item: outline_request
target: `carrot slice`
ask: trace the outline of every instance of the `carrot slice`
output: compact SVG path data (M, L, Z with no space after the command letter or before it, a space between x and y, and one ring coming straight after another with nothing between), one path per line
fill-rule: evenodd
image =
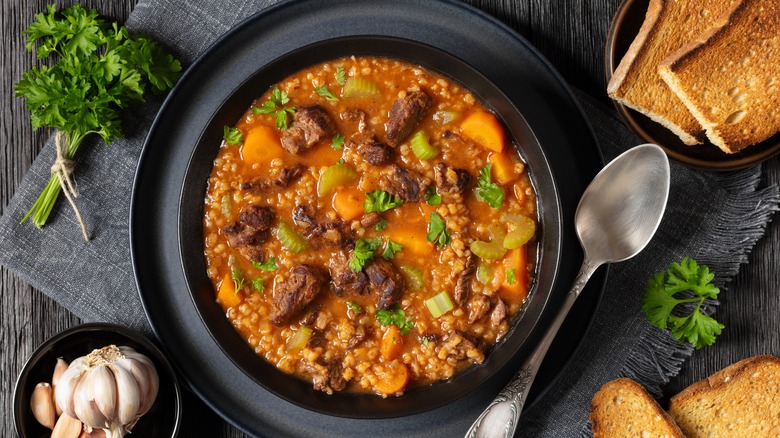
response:
M417 255L430 255L433 251L434 245L426 240L427 232L424 224L420 224L421 226L417 227L400 225L396 226L388 227L387 234L390 240L403 246L404 250Z
M217 297L217 301L222 304L225 309L234 307L241 303L242 297L239 292L237 293L230 273L226 273L219 287Z
M347 222L363 215L364 211L363 205L365 198L364 193L356 189L345 188L337 190L333 197L332 205L338 214Z
M519 174L515 173L515 164L508 154L504 153L492 153L489 157L489 161L493 164L492 169L492 174L500 185L505 185L514 181L519 177Z
M472 113L461 122L461 130L464 135L470 138L485 148L497 152L503 152L505 141L505 135L503 127L498 119L491 113L483 110L479 110Z
M380 346L380 350L382 357L389 361L396 359L400 356L403 351L404 340L399 328L394 325L390 325L382 338Z
M502 261L503 268L500 276L501 284L499 290L499 294L506 302L519 304L522 303L527 294L528 288L527 261L526 249L525 245L515 249L509 250ZM514 282L510 282L508 272L513 268L514 278Z
M383 364L378 364L373 367L374 372L378 378L375 388L381 393L387 395L397 394L404 390L409 380L409 372L405 364L401 363L396 360Z
M244 161L250 164L267 164L275 158L282 158L285 153L281 146L279 138L275 129L264 125L260 125L253 128L248 132L241 150L241 154Z

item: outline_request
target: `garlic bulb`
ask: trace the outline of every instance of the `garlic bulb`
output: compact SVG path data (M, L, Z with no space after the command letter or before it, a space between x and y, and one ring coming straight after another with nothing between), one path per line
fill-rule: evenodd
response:
M141 416L150 409L157 395L159 384L159 379L155 368L150 359L129 347L111 345L92 352L86 356L75 359L61 376L55 388L55 397L57 405L67 414L82 421L86 429L104 429L108 438L118 438L129 432Z

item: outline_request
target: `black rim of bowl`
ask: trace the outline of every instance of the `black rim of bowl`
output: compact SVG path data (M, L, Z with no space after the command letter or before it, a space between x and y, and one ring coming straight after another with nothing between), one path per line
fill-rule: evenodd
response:
M741 151L733 154L727 154L708 141L699 145L687 146L672 132L643 114L613 100L613 104L624 123L634 134L650 143L657 144L662 147L670 158L677 162L700 170L721 171L732 171L746 168L771 158L780 153L780 134L775 135L755 145L749 146ZM638 32L644 19L649 0L623 0L615 12L608 31L605 47L605 78L608 83L623 56Z
M150 358L156 366L160 380L160 389L157 400L148 413L141 418L134 429L135 433L150 436L167 436L176 437L180 433L182 414L182 396L180 384L172 366L159 347L142 335L123 326L107 323L88 323L69 328L49 338L39 346L24 364L15 384L13 403L14 422L19 436L48 436L49 431L35 421L29 406L31 394L36 384L40 382L50 382L51 378L38 380L36 377L45 371L39 369L44 361L50 361L49 376L53 371L57 357L65 357L71 361L78 357L86 355L93 350L110 344L127 345ZM162 423L165 435L159 435L156 427L161 425L159 418L152 420L161 407L161 403L172 404L173 411L168 414L172 420L169 424ZM69 351L72 346L83 347L83 351ZM95 338L89 338L93 333Z
M203 235L202 218L207 181L222 138L222 125L233 125L250 105L251 101L288 75L315 64L352 55L382 56L420 65L455 81L467 88L500 117L507 128L514 145L522 145L518 151L530 169L529 173L536 192L540 223L536 252L536 276L523 309L515 318L509 331L489 352L483 364L472 366L448 380L410 390L400 397L381 398L372 394L337 393L329 395L313 390L310 383L281 372L254 352L234 329L215 300L213 287L206 274L204 257L180 257L189 293L205 326L215 342L240 370L265 389L294 404L324 414L353 418L390 418L420 413L440 407L468 394L491 379L507 379L514 370L520 357L529 350L528 341L544 310L557 276L561 233L561 210L559 196L546 156L525 119L506 96L476 69L453 55L428 45L403 38L379 36L349 36L320 41L284 55L269 63L236 87L203 129L189 160L180 198L179 211L179 254L203 254L203 240L190 237Z

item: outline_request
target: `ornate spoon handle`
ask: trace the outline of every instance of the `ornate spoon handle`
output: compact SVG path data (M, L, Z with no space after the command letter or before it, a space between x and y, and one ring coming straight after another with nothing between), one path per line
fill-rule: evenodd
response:
M572 287L553 321L535 349L516 374L492 402L475 421L465 435L466 438L489 438L502 437L509 438L513 436L518 423L519 417L533 381L550 346L571 307L594 272L602 263L594 263L586 256Z

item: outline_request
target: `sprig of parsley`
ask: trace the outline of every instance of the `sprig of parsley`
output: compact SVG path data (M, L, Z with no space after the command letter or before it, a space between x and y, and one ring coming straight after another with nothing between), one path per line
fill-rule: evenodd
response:
M517 278L516 276L515 269L513 268L506 271L506 281L508 285L513 285L517 283Z
M442 217L436 212L432 212L430 216L430 221L428 226L427 241L432 242L436 242L437 246L442 247L447 245L450 243L451 239L445 223Z
M237 128L234 127L224 126L223 133L223 138L225 142L229 145L237 145L243 143L244 140L242 132Z
M394 258L395 254L403 250L403 246L392 241L388 239L386 243L385 248L381 256L386 260L390 260Z
M271 115L276 118L276 127L284 130L288 129L288 115L295 113L298 110L296 106L284 107L290 100L288 95L285 91L281 90L276 86L272 91L271 97L259 107L255 106L251 108L254 114L262 114Z
M716 299L720 291L712 282L714 276L705 265L699 265L692 259L685 257L681 263L672 263L666 273L662 272L657 273L650 278L645 287L645 292L642 298L642 309L652 325L662 329L671 328L671 334L675 339L693 344L696 349L713 344L717 335L721 333L724 326L710 316L701 313L700 309L706 299ZM690 306L680 306L687 303L695 303L695 308L686 315L679 315L690 310Z
M325 98L327 101L337 101L339 100L329 89L327 84L321 87L315 88L315 90L316 94L320 96Z
M360 314L363 310L361 306L357 303L351 300L346 302L346 305L349 310L356 314Z
M343 135L336 133L333 138L330 146L335 150L342 150L344 144L345 138Z
M376 320L383 326L394 325L398 327L403 335L407 335L415 325L414 318L412 317L407 317L405 311L396 304L393 308L386 310L378 309L375 316Z
M244 272L241 268L237 267L233 267L231 271L231 278L234 284L235 289L235 293L238 293L244 286L245 281Z
M372 239L358 239L355 243L355 249L353 250L353 254L348 264L349 268L357 272L362 271L366 263L374 258L374 253L381 245L383 241L379 238Z
M27 37L26 49L31 52L37 44L37 59L44 59L55 53L59 58L51 66L31 67L14 86L16 96L24 98L31 115L32 126L36 130L45 126L56 128L67 134L67 159L72 159L85 137L98 133L107 144L122 137L120 111L133 100L142 101L149 90L160 93L170 89L180 76L181 64L149 37L141 35L130 35L125 27L101 19L97 11L74 5L58 13L56 5L48 5L46 13L36 14L35 21L23 32ZM45 224L61 190L57 175L53 176L22 222L32 215L32 222L39 228Z
M335 78L336 82L340 85L344 85L346 82L346 72L344 68L342 67L337 67L336 70Z
M367 199L364 203L364 209L366 213L377 212L382 213L403 204L403 200L383 190L375 190L366 194Z
M257 277L259 278L254 278L252 281L252 289L256 291L261 293L265 291L265 279L263 278Z
M387 228L388 223L387 222L384 218L380 218L380 221L378 222L374 225L374 229L377 231L381 231Z
M277 261L276 257L270 257L266 262L262 262L252 261L251 264L256 268L262 270L266 272L270 272L274 271L278 269Z
M440 205L442 201L442 197L437 191L435 185L430 185L427 189L426 193L423 198L426 200L427 204L432 206L436 206Z
M492 181L491 177L492 163L487 165L480 170L476 190L477 198L489 204L493 208L500 209L504 199L504 193L499 185Z

